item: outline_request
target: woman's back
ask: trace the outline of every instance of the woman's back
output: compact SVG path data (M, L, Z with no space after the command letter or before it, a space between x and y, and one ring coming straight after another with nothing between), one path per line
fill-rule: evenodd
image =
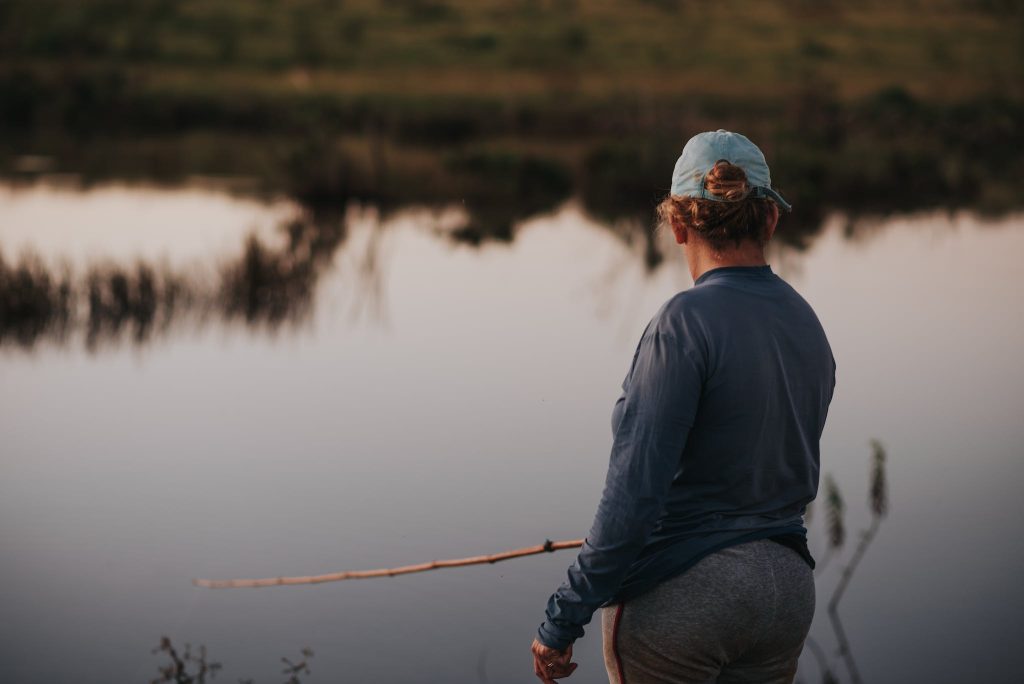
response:
M615 600L636 595L685 568L709 550L743 539L804 532L801 515L818 490L819 441L835 382L835 364L825 333L809 304L767 266L718 268L704 273L692 288L668 300L651 321L637 350L655 334L682 351L673 358L685 359L686 375L700 387L676 473L650 537L631 567ZM623 393L613 413L613 426L618 432L627 398L638 404L660 400L654 396L629 396L646 391L632 384L633 367L623 383ZM665 424L664 430L678 429L679 425Z
M828 341L812 309L799 294L766 267L737 267L710 271L702 283L677 300L687 315L700 321L706 335L707 372L698 409L683 455L680 479L687 483L683 493L696 515L702 510L724 517L720 526L744 527L743 518L751 516L787 520L815 497L818 479L819 443L834 385L834 363Z

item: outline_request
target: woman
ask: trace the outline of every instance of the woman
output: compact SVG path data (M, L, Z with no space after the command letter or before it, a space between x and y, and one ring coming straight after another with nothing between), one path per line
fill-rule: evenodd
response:
M659 216L683 247L695 286L670 298L649 322L640 340L612 416L614 438L605 486L593 524L567 579L551 597L532 649L536 675L548 684L575 671L571 646L600 607L606 664L610 683L673 682L792 682L814 611L813 560L807 550L803 512L818 490L820 438L835 385L835 363L823 329L810 306L765 262L765 248L787 203L771 186L769 170L761 151L743 135L721 130L698 134L687 143L675 165L670 194L658 207Z

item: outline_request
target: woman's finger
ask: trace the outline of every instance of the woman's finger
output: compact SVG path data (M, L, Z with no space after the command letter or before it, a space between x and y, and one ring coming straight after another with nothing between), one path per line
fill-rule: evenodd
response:
M543 666L546 672L547 677L551 679L560 679L570 676L577 667L577 663L570 663L564 664L553 661L548 661L543 663Z
M577 663L570 663L565 666L553 668L551 675L553 679L557 679L569 677L574 672L578 665Z
M546 664L538 654L534 654L534 670L537 677L545 684L556 684L548 674Z

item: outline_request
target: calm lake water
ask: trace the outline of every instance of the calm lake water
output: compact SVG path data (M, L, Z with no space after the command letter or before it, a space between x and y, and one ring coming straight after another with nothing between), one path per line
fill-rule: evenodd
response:
M216 681L280 682L281 658L313 648L310 682L527 682L533 680L529 646L548 596L563 578L573 552L396 578L256 590L201 590L191 578L256 577L381 567L495 551L585 535L600 496L610 445L610 412L643 325L665 299L691 284L682 254L671 251L659 269L645 270L640 244L632 246L570 204L519 226L513 242L466 246L446 238L461 210L400 212L383 218L371 207L350 207L343 236L307 282L305 313L281 322L216 314L196 305L138 344L128 335L89 345L78 331L0 348L0 682L138 682L153 679L165 657L151 652L161 637L204 645L225 668ZM818 578L819 611L812 633L827 653L836 647L824 606L870 515L867 503L870 439L880 439L889 453L890 512L854 577L839 611L865 682L1017 682L1024 575L1020 525L1024 517L1024 310L1021 285L1024 215L988 221L967 214L887 218L851 227L834 215L807 250L773 252L771 265L813 304L831 340L838 367L836 393L823 439L822 470L835 478L846 500L850 540ZM300 211L288 202L264 204L208 190L102 187L83 192L52 186L0 189L0 248L8 264L30 249L54 272L145 260L204 286L238 258L252 233L271 251L288 242L282 227ZM580 668L570 681L605 682L597 628L575 646ZM826 547L821 511L811 520L812 550L820 559ZM805 651L800 678L820 682L815 660Z

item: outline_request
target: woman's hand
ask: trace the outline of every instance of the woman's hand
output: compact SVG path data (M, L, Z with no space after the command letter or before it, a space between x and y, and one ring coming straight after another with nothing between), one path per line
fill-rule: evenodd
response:
M535 638L531 647L534 660L534 671L538 678L546 684L555 684L554 680L570 676L579 664L571 662L572 654L572 645L570 644L565 651L559 651L545 645Z

